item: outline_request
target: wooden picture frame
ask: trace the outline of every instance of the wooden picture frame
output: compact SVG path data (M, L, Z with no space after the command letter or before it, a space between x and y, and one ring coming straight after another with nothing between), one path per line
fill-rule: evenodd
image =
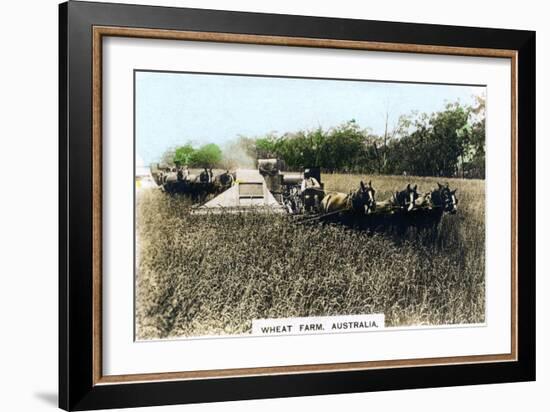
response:
M59 181L60 185L59 310L59 407L68 410L77 410L311 395L535 380L535 32L523 31L279 15L82 2L60 4L60 68L59 72L60 106ZM512 238L511 251L511 353L504 354L267 367L104 376L102 369L102 181L107 178L102 173L102 41L105 36L230 43L444 55L492 57L510 59L512 68L511 127L512 134L511 181Z

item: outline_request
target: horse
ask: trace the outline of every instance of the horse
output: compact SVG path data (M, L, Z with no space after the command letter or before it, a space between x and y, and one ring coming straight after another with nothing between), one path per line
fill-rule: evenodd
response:
M395 192L391 199L391 203L396 206L402 210L409 212L414 209L417 199L421 196L417 190L417 185L411 188L411 184L409 183L404 190L399 192Z
M457 213L458 200L456 196L457 189L451 190L448 185L442 185L438 182L438 187L430 190L424 197L423 204L416 208L406 216L402 216L401 228L398 229L404 234L409 227L415 227L418 233L424 233L428 235L426 239L432 243L437 240L442 219L445 213L453 215Z
M330 213L340 211L350 210L356 213L363 214L368 214L374 211L376 207L375 194L375 190L372 185L372 180L366 185L361 180L359 189L352 191L348 194L337 192L332 192L324 196L321 203L321 210L325 213Z
M430 196L431 202L433 208L441 208L445 212L452 214L456 214L457 210L458 201L456 195L457 189L451 190L449 187L448 182L446 185L442 185L438 182L438 189L432 189Z
M226 171L222 173L215 176L214 179L214 183L218 186L219 186L221 190L225 190L227 188L231 187L234 181L234 178L232 174L227 170Z
M417 192L418 196L414 198L413 208L410 208L410 203L401 202L400 207L396 208L393 204L395 200L390 200L378 203L375 211L364 218L357 220L356 215L348 214L336 217L328 216L325 222L338 223L356 229L365 231L372 235L376 233L392 235L395 240L401 241L411 234L415 236L421 235L422 239L429 244L434 245L438 239L440 224L445 213L453 214L457 212L458 201L456 195L456 191L438 183L438 187L421 194ZM416 191L417 187L412 188L408 186L411 191ZM414 233L409 233L409 229L415 229ZM411 197L404 198L410 201Z
M438 187L434 188L417 198L414 209L402 208L391 214L382 215L377 219L372 219L368 224L368 230L372 232L392 232L400 238L404 237L410 228L415 228L417 234L424 233L427 241L433 244L437 240L442 219L445 213L456 214L458 202L456 195L456 190L451 190L448 185L442 185L438 182Z

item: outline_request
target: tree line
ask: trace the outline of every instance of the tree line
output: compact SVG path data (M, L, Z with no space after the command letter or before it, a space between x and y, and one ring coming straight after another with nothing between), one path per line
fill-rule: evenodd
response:
M197 167L201 168L206 167L219 167L222 161L223 156L221 148L218 145L211 143L206 144L199 147L195 147L189 142L185 144L185 145L168 149L163 155L160 162L163 167L180 166Z
M305 167L318 166L325 172L377 174L405 174L421 176L435 176L477 178L485 178L485 100L478 97L473 105L450 103L441 111L430 114L412 114L400 117L393 127L389 127L387 113L384 133L377 135L367 128L361 128L356 121L352 120L328 129L318 128L287 133L280 135L274 133L253 137L241 136L230 144L230 152L242 151L246 157L254 160L262 158L278 158L283 160L289 170L299 170ZM232 167L240 165L232 164L216 144L208 144L195 149L190 143L172 150L164 156L178 164L185 164L195 167Z

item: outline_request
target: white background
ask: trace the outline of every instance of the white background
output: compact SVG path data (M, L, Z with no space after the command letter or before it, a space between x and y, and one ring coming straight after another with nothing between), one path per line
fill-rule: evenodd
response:
M0 14L2 61L0 68L0 180L4 186L0 200L0 318L1 322L0 365L1 409L8 411L33 411L54 410L56 403L57 379L57 2L48 0L5 3ZM489 2L464 0L453 3L430 1L349 2L280 0L268 2L234 0L228 4L222 0L184 1L154 1L149 4L160 4L238 10L477 26L500 27L537 30L537 85L538 185L539 189L537 225L538 251L537 273L538 382L530 383L313 397L156 408L143 410L219 411L290 410L359 410L456 411L489 409L502 411L547 410L547 389L550 385L550 367L548 355L550 306L546 297L550 291L544 253L550 247L546 234L550 228L543 206L550 200L543 177L548 175L548 124L544 119L550 108L545 98L550 91L548 86L550 34L544 2L530 0Z
M108 177L104 181L103 283L104 373L108 375L274 366L326 363L510 353L510 226L502 223L510 220L510 207L501 207L503 193L510 193L510 69L510 60L473 57L390 53L251 45L209 44L202 42L177 42L166 40L107 38L103 44L103 96L104 110L103 173ZM487 188L486 192L487 218L486 326L425 328L411 328L398 334L394 329L372 333L345 333L317 336L243 337L239 339L196 339L147 342L133 342L133 294L134 274L133 237L133 153L130 149L133 145L133 69L209 72L219 71L219 62L223 62L223 72L360 79L394 80L487 85ZM327 348L347 348L328 352Z

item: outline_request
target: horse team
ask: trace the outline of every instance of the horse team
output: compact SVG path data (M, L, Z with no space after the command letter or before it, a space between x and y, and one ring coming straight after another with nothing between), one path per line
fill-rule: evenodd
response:
M443 185L438 182L437 187L423 193L419 193L417 185L408 184L404 190L394 192L389 199L378 202L376 198L376 192L370 180L366 185L362 180L358 189L347 194L338 192L328 192L321 201L321 220L341 223L373 232L383 232L392 231L402 236L409 227L414 227L421 231L430 229L435 231L445 213L456 214L458 205L456 189L452 190L448 184Z

